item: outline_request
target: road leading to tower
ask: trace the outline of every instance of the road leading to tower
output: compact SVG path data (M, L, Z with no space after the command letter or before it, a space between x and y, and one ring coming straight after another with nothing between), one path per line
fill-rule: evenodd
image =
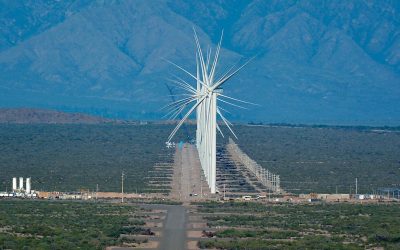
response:
M172 185L171 198L179 200L183 202L188 202L205 198L210 197L210 190L205 180L201 167L199 159L197 150L195 145L190 144L186 143L181 147L176 148L174 163L174 172L173 176Z

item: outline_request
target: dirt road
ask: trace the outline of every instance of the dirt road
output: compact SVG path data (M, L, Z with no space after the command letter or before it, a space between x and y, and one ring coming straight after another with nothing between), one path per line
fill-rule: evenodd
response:
M161 236L159 239L158 249L163 250L180 250L187 249L187 225L188 219L187 208L181 205L172 205L150 204L142 204L141 207L155 211L166 211L166 218L162 223L162 227Z
M210 196L210 191L208 185L206 184L204 176L202 172L198 155L195 145L185 143L181 149L177 147L175 155L174 163L174 172L172 184L171 198L186 202L197 200L201 199L202 197L206 197Z
M186 208L182 206L168 206L168 211L163 230L162 238L160 242L160 248L158 249L165 250L173 250L186 249L186 239L186 235L187 217Z

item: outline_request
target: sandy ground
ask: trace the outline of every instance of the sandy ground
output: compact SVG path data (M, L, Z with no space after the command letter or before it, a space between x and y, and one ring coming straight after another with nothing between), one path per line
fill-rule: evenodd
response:
M189 215L189 220L191 221L195 221L202 220L202 216L200 215L195 215L191 214L193 215Z
M145 223L145 227L156 228L160 228L164 225L163 224L162 222L154 222L148 221L146 222Z
M192 222L194 223L189 223L188 226L189 229L197 229L206 228L207 226L208 225L204 222Z
M202 231L196 230L198 231L190 230L188 231L187 232L187 237L190 238L194 238L194 237L198 238L202 237Z
M124 250L141 249L158 249L159 245L159 243L160 242L156 241L149 240L149 241L145 243L140 243L142 244L132 247L123 247L111 246L106 248L106 250Z
M188 241L187 245L187 249L190 250L194 250L199 249L197 245L197 242L199 241Z
M161 220L165 219L166 216L164 215L161 216L157 215L153 215L148 218L151 220Z
M157 249L159 246L159 242L157 241L152 241L150 240L146 243L139 244L141 245L137 248L144 249Z

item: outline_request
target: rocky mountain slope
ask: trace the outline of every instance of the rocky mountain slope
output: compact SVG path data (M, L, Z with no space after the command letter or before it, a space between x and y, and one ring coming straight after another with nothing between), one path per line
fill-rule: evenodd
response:
M296 0L280 1L250 0L246 1L228 0L208 1L169 0L147 1L10 1L0 0L0 106L27 106L52 108L69 111L80 111L122 118L159 119L163 114L160 108L171 100L165 84L170 76L179 72L163 59L171 60L194 71L194 48L192 26L198 31L204 47L217 43L222 29L224 33L221 70L238 61L254 56L254 60L240 74L223 88L226 93L236 97L253 101L261 105L244 110L227 107L233 114L226 114L234 120L251 121L340 124L398 124L400 120L400 31L399 3L395 1L373 1L369 0L335 1Z

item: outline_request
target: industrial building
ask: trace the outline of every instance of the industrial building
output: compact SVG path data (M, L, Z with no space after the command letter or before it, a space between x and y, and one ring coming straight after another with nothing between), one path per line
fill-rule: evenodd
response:
M400 188L378 188L377 191L377 193L380 197L390 199L400 199Z
M25 179L25 187L24 184L24 177L19 177L19 183L17 183L17 177L13 177L12 180L12 191L10 192L0 192L0 198L12 197L27 198L36 198L37 196L36 192L31 188L31 179L30 177ZM18 186L16 185L19 184Z

